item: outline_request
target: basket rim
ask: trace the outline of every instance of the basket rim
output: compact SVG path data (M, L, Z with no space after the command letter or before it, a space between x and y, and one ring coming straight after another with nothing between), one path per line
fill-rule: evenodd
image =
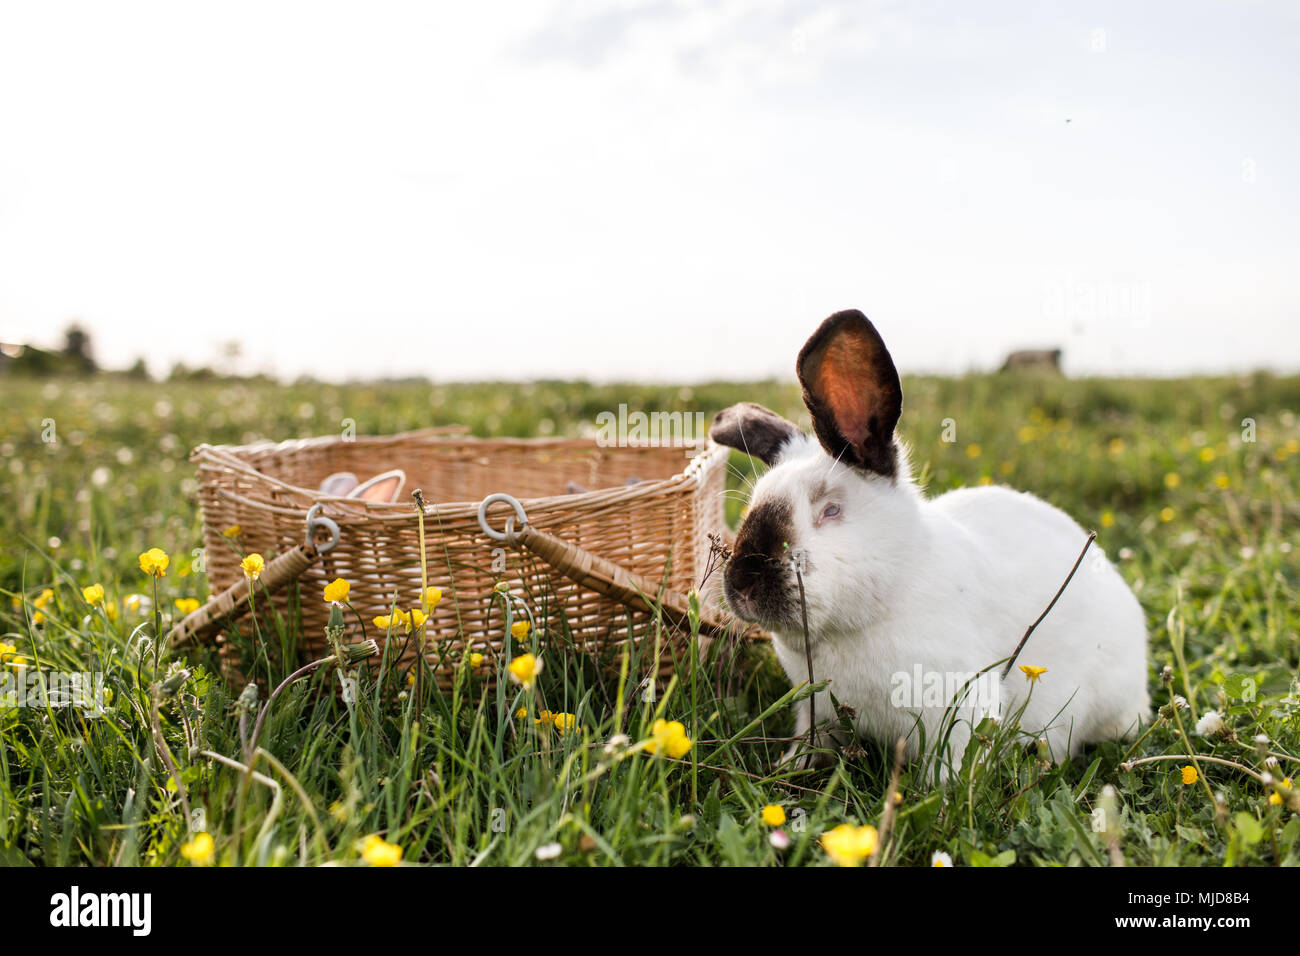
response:
M290 497L303 499L302 509L240 495L223 488L216 491L223 497L259 509L303 517L315 502L329 503L331 517L386 523L408 521L416 515L412 502L375 503L323 493L286 482L252 465L241 454L291 452L343 444L342 436L328 435L280 441L263 441L241 445L200 444L191 451L190 462L198 464L200 473L206 468L241 473ZM519 499L527 511L543 513L560 508L594 511L669 492L685 484L699 484L705 472L730 456L730 449L707 438L681 471L667 478L645 480L636 484L568 494ZM412 440L450 446L498 446L588 449L594 448L629 449L674 448L680 451L692 446L667 446L648 443L601 447L595 438L551 437L527 438L484 438L468 434L464 426L448 426L403 432L388 436L359 436L347 442L377 446L392 445ZM476 516L480 500L466 501L430 502L429 514L448 519Z

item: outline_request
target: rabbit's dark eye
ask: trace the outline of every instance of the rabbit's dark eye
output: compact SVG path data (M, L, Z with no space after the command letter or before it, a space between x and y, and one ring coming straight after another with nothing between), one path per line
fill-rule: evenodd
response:
M841 512L840 506L835 503L829 503L823 509L818 519L818 523L828 519L834 518L839 516Z

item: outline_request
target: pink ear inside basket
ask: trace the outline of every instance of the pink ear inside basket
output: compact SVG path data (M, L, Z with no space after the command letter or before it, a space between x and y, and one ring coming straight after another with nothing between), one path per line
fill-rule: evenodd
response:
M444 683L464 653L501 654L504 635L502 603L492 592L498 581L527 602L547 640L562 634L579 651L594 654L653 636L656 625L652 613L627 607L577 584L539 558L488 538L479 527L478 504L489 494L505 492L521 500L530 525L682 594L699 587L710 557L710 533L726 535L724 502L728 449L710 443L691 449L663 446L605 447L586 439L478 439L435 429L386 437L327 437L240 446L199 446L191 456L198 469L206 568L214 594L242 580L241 554L258 552L268 560L303 543L307 511L315 504L340 527L339 544L306 569L296 584L267 596L282 614L300 602L302 618L300 654L309 658L329 653L323 632L330 609L321 596L325 585L339 576L351 583L349 602L366 621L369 636L383 639L371 619L388 614L394 601L404 609L420 605L421 567L417 510L409 492L419 487L427 504L425 531L429 583L444 593L427 626L429 658ZM326 476L343 471L365 478L398 467L407 474L406 486L396 504L377 504L324 495L317 490ZM700 593L705 607L717 611L717 574ZM509 508L491 511L492 526L502 529ZM660 645L670 650L672 637L660 632ZM241 529L237 538L222 535L235 525ZM565 494L572 482L586 491ZM671 665L661 654L660 672Z

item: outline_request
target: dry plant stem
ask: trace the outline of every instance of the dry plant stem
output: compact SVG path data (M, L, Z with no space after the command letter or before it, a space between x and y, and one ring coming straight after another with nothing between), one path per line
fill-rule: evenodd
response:
M419 660L416 665L416 676L415 693L418 711L422 711L424 704L424 670L427 665L425 645L427 618L432 610L426 607L428 584L428 580L424 515L426 507L421 488L413 489L412 496L417 507L421 578L420 605L426 616L426 620L421 624L417 638Z
M796 563L795 570L796 577L799 586L805 654L808 677L808 684L811 689L815 683L814 679L807 613L805 591L801 573ZM815 705L815 691L809 695L809 715L808 745L810 753L815 749L816 712Z
M1123 868L1126 864L1120 844L1118 833L1108 829L1106 836L1107 847L1108 853L1112 867Z
M1248 775L1260 783L1264 783L1262 775L1255 771L1237 762L1221 758L1202 755L1195 757L1188 754L1175 754L1173 755L1161 755L1142 758L1120 765L1130 769L1148 763L1167 761L1202 761L1230 767Z
M272 705L278 696L292 683L306 676L322 665L340 659L335 655L330 655L307 664L292 673L281 682L273 691L261 709L254 725L252 733L245 745L245 752L246 760L251 760L253 753L258 747L261 731L266 718ZM344 666L340 660L340 668Z
M1173 714L1180 738L1191 755L1189 759L1197 772L1197 776L1212 806L1217 804L1214 794L1201 770L1194 748L1185 730L1176 701L1173 701Z
M160 756L174 783L179 797L181 801L187 829L192 819L187 794L178 769L163 736L160 723L158 702L155 695L152 705L151 722L155 740Z
M311 801L299 782L294 776L274 755L262 748L258 748L256 753L284 777L299 798L317 830L318 835L321 828L321 822Z
M1028 628L1004 668L1001 677L1006 678L1031 634L1053 608L1076 573L1087 551L1096 538L1096 531L1091 531L1071 570L1045 610Z
M204 750L200 754L241 772L246 780L253 780L271 789L273 796L272 805L257 836L257 842L261 843L272 828L280 813L282 802L282 790L278 782L253 770L251 766L242 764L215 752ZM235 834L235 847L238 854L240 843L242 826L237 820Z
M868 867L876 867L885 853L887 839L890 833L896 812L897 804L895 798L901 776L906 746L905 738L899 738L895 745L894 761L890 780L878 835L879 852L868 858Z
M1121 762L1126 761L1138 748L1141 744L1157 727L1161 725L1163 718L1157 717L1142 735L1138 737L1124 755Z

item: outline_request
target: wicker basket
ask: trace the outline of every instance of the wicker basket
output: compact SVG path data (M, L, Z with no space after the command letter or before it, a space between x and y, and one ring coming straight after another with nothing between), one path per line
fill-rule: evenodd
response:
M219 620L207 610L182 623L180 641L195 635L198 617L215 626L241 605L240 551L285 556L298 580L306 655L328 653L323 631L329 611L320 594L327 583L339 576L351 582L350 604L367 620L388 613L394 601L403 608L419 605L421 576L418 511L408 493L420 487L426 502L425 523L429 583L443 588L444 596L427 625L429 656L444 682L466 648L492 655L500 653L504 636L501 603L493 601L493 586L501 580L528 601L536 619L544 616L548 636L560 633L560 612L575 646L592 654L650 634L656 615L634 592L676 599L699 585L710 557L710 533L727 534L723 509L728 449L711 443L693 451L674 446L601 447L595 441L564 439L478 439L437 429L383 437L344 439L330 437L243 446L198 446L191 458L198 466L207 572L214 591L230 589ZM399 503L377 504L325 495L315 490L330 473L375 474L395 468L404 469L408 482ZM504 552L479 527L479 501L502 491L519 498L528 515L529 547ZM339 526L339 541L327 554L287 557L302 550L307 512L315 505ZM700 594L710 626L721 627L715 580ZM280 610L289 608L293 587L268 593ZM235 524L242 529L236 543L221 534ZM570 482L594 490L564 494Z

